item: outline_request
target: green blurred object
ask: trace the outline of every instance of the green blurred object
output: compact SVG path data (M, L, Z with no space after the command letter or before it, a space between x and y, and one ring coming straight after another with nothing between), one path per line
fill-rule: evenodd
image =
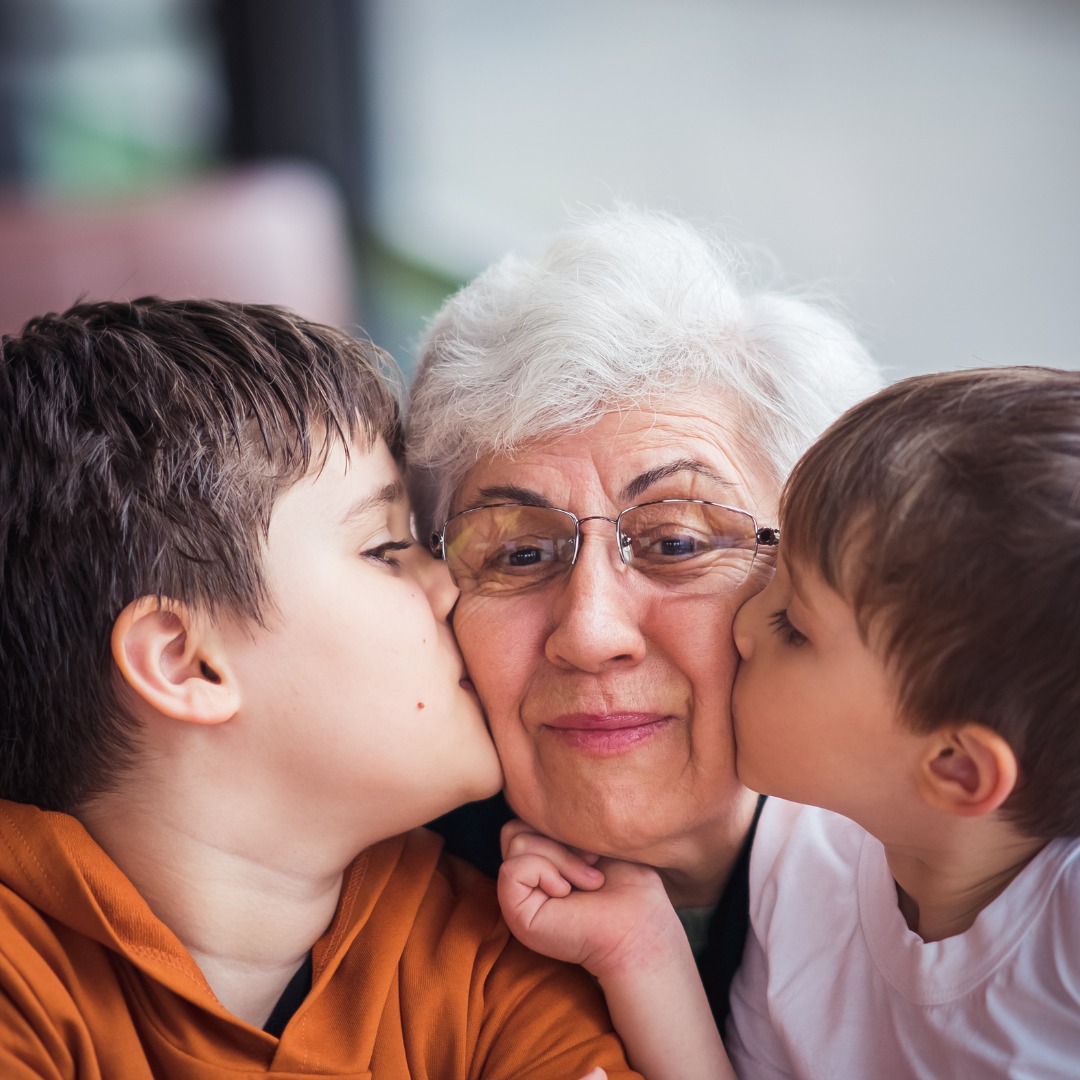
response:
M22 187L51 194L88 196L125 194L199 172L218 160L224 96L213 54L210 31L202 5L179 0L0 0L0 60L5 72L5 104L12 114L13 145L5 162L7 178Z

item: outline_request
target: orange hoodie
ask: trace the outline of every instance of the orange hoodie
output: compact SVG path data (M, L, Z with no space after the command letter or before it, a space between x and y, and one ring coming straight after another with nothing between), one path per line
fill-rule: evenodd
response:
M405 1080L451 1080L455 1078L573 1080L601 1064L613 1079L631 1077L596 988L582 971L530 954L511 937L500 917L492 883L465 864L440 854L440 839L422 829L383 842L362 853L347 870L335 919L313 950L313 987L278 1039L234 1017L219 1004L193 959L75 818L0 800L0 1078L75 1078L82 1080L228 1080L268 1074L284 1079L316 1076Z

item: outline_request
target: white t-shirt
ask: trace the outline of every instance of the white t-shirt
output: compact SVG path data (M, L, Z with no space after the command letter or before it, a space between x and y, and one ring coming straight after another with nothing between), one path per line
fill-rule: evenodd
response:
M1047 845L979 916L966 933L927 944L905 925L882 845L853 822L827 811L769 799L764 809L753 847L750 870L751 931L733 990L727 1045L740 1080L789 1077L837 1080L984 1080L1001 1077L1047 1080L1080 1079L1080 840L1056 840Z

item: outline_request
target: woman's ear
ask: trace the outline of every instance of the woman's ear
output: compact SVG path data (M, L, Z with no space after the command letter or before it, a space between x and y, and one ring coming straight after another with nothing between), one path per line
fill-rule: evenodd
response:
M197 618L187 604L165 598L141 597L128 605L115 621L111 637L111 647L113 658L125 682L135 694L159 712L174 719L203 724L215 724L230 720L239 706L238 688L229 670L220 636L202 619Z
M974 817L995 811L1009 796L1017 784L1018 766L1015 754L1006 740L996 732L980 724L969 723L956 727L943 729L930 737L928 750L920 763L919 783L923 798L935 808L957 816Z

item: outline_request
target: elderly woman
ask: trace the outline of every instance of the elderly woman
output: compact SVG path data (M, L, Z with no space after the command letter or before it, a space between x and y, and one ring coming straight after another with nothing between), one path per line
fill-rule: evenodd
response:
M655 866L683 917L717 1019L726 1013L728 988L746 933L746 866L759 799L736 780L729 703L736 662L731 623L739 605L765 584L772 567L779 486L801 451L841 410L880 385L875 365L845 326L819 308L786 296L745 290L734 255L676 219L620 209L591 218L561 234L535 262L506 257L451 298L430 325L410 399L410 466L419 526L446 560L460 592L453 624L502 760L510 808L533 827L573 846ZM498 809L483 806L440 825L451 846L491 869L497 848Z

